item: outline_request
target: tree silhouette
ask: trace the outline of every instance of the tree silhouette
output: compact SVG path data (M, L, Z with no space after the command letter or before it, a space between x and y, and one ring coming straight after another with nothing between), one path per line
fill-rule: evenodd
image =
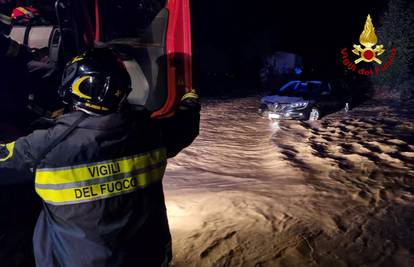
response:
M414 3L409 0L391 0L388 4L388 10L380 17L379 26L376 31L379 39L379 44L383 44L386 50L382 58L387 61L393 47L397 50L391 67L378 75L374 75L371 79L375 90L379 91L383 90L387 90L397 95L404 96L408 94L414 97L414 77L413 73L414 61Z

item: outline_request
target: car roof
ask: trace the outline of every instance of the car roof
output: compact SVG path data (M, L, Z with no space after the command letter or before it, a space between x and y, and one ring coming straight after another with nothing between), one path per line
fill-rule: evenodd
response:
M323 83L322 81L314 80L303 81L299 80L293 80L291 81L290 81L286 83L279 89L283 89L291 85L292 84L299 84L299 83L303 85L310 84L308 83L317 84L319 85Z
M297 83L301 83L305 84L310 83L315 83L319 84L323 83L323 81L317 80L308 80L304 81L298 80L293 80L291 81L290 81L284 84L283 86L290 84Z

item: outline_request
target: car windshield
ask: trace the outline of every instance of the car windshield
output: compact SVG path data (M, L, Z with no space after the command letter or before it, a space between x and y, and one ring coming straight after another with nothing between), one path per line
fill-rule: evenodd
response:
M296 83L289 84L284 86L277 91L277 95L290 96L312 96L319 95L321 92L321 83L317 82L294 82Z

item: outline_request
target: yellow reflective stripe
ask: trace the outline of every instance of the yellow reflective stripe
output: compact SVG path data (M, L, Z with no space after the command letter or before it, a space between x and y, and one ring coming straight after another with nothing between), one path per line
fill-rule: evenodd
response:
M6 152L4 155L0 155L0 161L5 161L9 159L13 156L14 150L15 142L11 142L13 143L9 143L5 145L1 145L0 148L1 150L1 146L3 150L5 146Z
M0 13L0 22L1 22L7 25L10 25L12 21L12 18L6 15Z
M109 109L109 108L102 106L97 105L90 103L86 102L85 105L86 106L97 110L101 110L108 111Z
M71 64L75 63L76 62L80 61L84 59L82 56L76 56L76 57L72 59Z
M79 88L80 84L87 79L91 78L91 76L84 76L79 78L73 83L72 88L72 92L76 95L82 98L87 99L91 99L93 98L81 92Z
M68 168L40 169L36 170L35 180L36 184L51 185L70 183L92 180L93 179L101 178L130 173L138 169L143 169L157 164L166 160L166 150L163 148L130 157L101 162L93 163L85 165L66 167Z
M190 93L186 93L181 99L181 101L182 101L188 98L193 98L198 99L199 97L197 93L193 92L188 92Z
M128 193L132 192L140 188L145 187L154 182L161 181L165 171L165 164L164 166L154 169L146 173L139 174L131 177L127 177L119 180L95 184L87 186L58 190L60 189L42 189L36 188L36 191L43 200L48 203L58 205L74 204L106 198Z

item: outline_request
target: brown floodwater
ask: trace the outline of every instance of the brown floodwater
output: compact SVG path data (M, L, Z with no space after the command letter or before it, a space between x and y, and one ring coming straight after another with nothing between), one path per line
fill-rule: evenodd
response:
M404 105L386 106L377 102L368 103L347 113L341 112L329 115L316 122L283 121L279 123L273 123L257 114L258 97L221 101L209 100L203 104L200 135L193 144L169 162L164 182L170 225L173 233L174 266L414 266L414 175L414 105Z

